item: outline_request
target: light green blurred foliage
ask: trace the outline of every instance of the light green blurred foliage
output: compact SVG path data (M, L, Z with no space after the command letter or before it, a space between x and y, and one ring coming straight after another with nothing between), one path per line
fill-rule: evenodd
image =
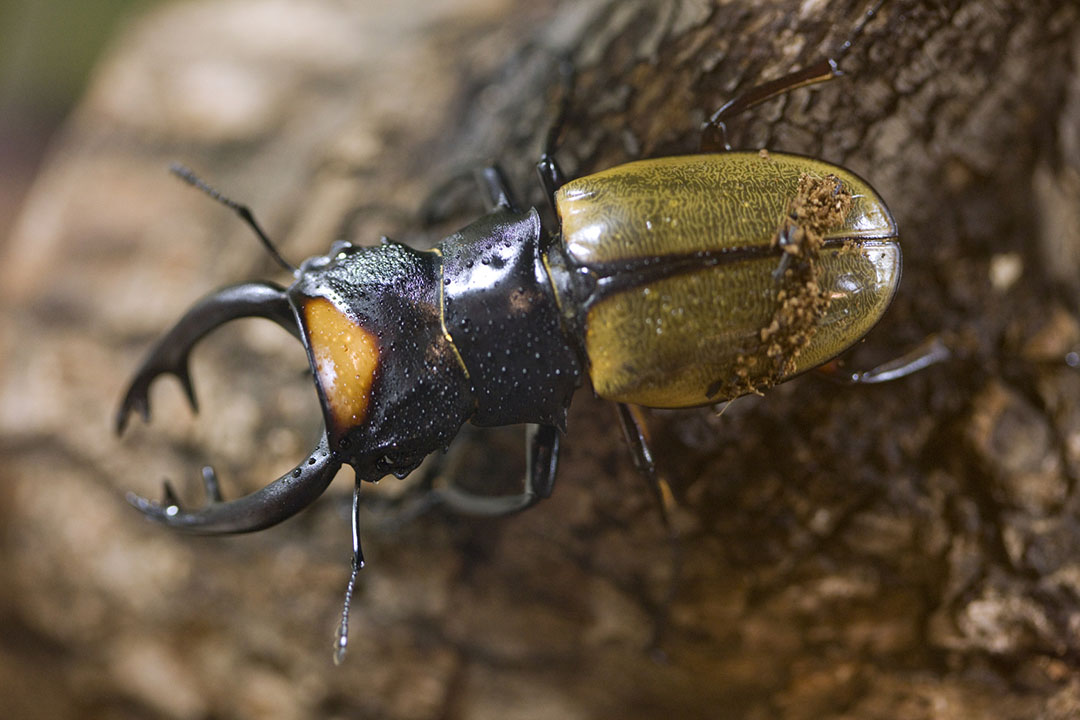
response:
M0 109L11 123L13 116L30 117L60 116L77 98L98 55L121 24L141 10L161 0L0 0Z

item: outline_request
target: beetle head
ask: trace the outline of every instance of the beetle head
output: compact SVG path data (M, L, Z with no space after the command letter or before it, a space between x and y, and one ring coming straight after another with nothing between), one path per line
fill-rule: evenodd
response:
M418 251L388 240L369 248L337 242L326 256L309 259L302 266L298 280L287 292L307 352L323 409L331 449L364 480L375 480L387 474L402 476L416 467L431 451L446 447L474 409L474 401L465 368L442 324L441 258L437 253Z
M284 520L310 503L326 488L342 464L352 464L359 480L374 481L388 474L405 475L434 450L446 447L476 407L466 370L442 324L441 258L438 253L417 251L388 241L371 248L336 242L328 254L306 260L295 273L296 280L288 290L263 282L230 287L199 302L158 342L134 378L118 413L117 430L122 431L132 410L149 418L148 388L160 374L176 375L195 406L195 397L188 371L188 355L199 339L224 322L245 316L271 319L301 340L307 352L326 423L317 448L291 471L258 492L233 502L222 502L213 470L203 472L209 500L204 508L183 510L168 487L161 503L134 496L129 498L141 511L170 526L203 534L253 531Z

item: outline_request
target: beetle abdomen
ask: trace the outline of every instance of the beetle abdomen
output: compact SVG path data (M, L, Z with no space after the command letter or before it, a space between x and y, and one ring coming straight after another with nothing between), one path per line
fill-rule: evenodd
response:
M582 302L579 318L595 391L604 398L656 407L687 407L714 402L766 387L827 361L859 340L881 317L900 279L901 258L895 222L879 196L865 181L845 169L803 156L735 152L639 161L571 181L561 188L556 196L568 261L587 270L596 286ZM777 272L784 251L775 242L788 221L803 176L838 178L837 191L850 194L850 210L824 233L825 245L816 252L810 284L818 302L796 341L777 344L776 319L791 291Z

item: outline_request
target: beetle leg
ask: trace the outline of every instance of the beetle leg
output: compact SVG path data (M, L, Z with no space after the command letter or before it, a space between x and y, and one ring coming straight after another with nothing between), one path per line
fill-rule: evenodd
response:
M326 429L314 451L295 468L260 490L234 501L222 502L216 475L211 467L204 468L203 475L208 497L205 506L195 510L185 510L179 503L171 487L166 482L164 499L160 502L147 499L132 493L127 494L127 500L149 518L177 530L199 534L223 534L255 531L274 525L297 513L319 497L334 478L342 462L330 450Z
M662 520L667 531L672 563L670 580L663 601L656 609L653 621L653 635L650 645L654 650L659 648L668 618L668 611L675 598L681 575L681 539L678 529L672 521L672 515L677 505L669 484L657 473L652 454L648 446L647 428L639 408L623 403L616 403L616 411L636 469L645 479L656 497Z
M195 344L210 331L231 320L243 317L263 317L274 321L299 338L299 330L283 289L270 283L251 283L231 287L203 299L188 311L180 321L162 338L144 360L129 386L116 416L115 427L118 434L124 432L130 412L135 411L148 421L150 413L148 390L151 384L160 375L171 374L177 377L184 389L193 409L197 412L198 406L188 367L188 357Z
M555 426L528 424L526 428L526 469L524 481L524 490L521 494L502 496L485 496L472 494L452 485L431 490L425 498L425 509L436 506L442 506L461 514L479 516L499 516L511 514L527 509L541 500L549 497L553 491L559 451L559 431Z
M617 414L636 470L646 479L658 503L665 526L671 527L670 516L675 507L674 496L667 482L657 472L648 441L644 420L638 408L624 403L616 403Z
M843 384L873 384L887 382L909 376L930 366L952 359L955 355L948 343L937 334L932 334L918 345L902 355L892 360L865 371L843 373L834 361L818 368L818 372L825 377Z
M701 129L700 151L705 152L730 151L732 147L728 141L726 123L739 114L768 100L798 88L831 80L841 75L835 60L829 58L804 69L754 87L730 100L710 116Z
M546 134L541 150L541 156L537 164L537 170L543 190L553 213L556 213L554 194L566 182L566 178L554 157L562 131L565 125L576 82L576 71L572 62L565 58L559 63L560 85L560 94L557 102L558 108L554 119Z
M838 68L837 62L852 46L884 4L886 0L877 0L865 13L850 35L831 58L825 59L811 66L775 80L760 84L737 96L718 109L702 126L700 148L701 152L731 151L731 146L728 141L726 123L739 114L768 100L798 88L831 80L844 74Z
M467 193L456 188L464 181L471 178L478 186L485 211L490 213L498 209L505 209L517 212L520 205L501 167L494 165L457 172L434 188L423 202L418 213L422 223L426 226L432 226L449 218L457 209L457 205L463 203Z
M497 163L474 171L476 182L484 193L485 208L489 213L499 209L504 209L518 212L519 205L502 169Z
M542 188L552 213L557 213L555 202L555 194L562 185L567 181L565 176L554 157L545 153L537 164L537 171Z

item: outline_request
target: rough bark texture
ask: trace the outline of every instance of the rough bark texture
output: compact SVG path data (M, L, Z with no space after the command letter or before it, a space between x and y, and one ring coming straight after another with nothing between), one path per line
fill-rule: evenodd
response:
M556 56L573 56L581 73L560 159L575 174L640 157L694 151L700 119L739 90L830 54L866 11L866 1L678 2L400 2L385 10L327 1L238 0L170 5L126 29L64 133L4 250L0 424L5 462L0 477L0 716L27 718L585 717L776 718L1067 718L1080 716L1080 377L1064 358L1080 346L1080 11L1063 1L889 1L843 61L846 78L763 105L731 128L735 145L801 152L847 166L870 180L891 206L901 227L906 271L895 305L850 362L867 367L940 332L958 349L957 359L891 385L845 389L808 376L727 409L650 413L656 455L681 504L682 570L658 661L648 644L673 566L651 495L632 470L610 408L581 392L573 409L554 498L522 516L488 522L434 515L397 527L375 508L364 516L368 563L355 601L349 662L335 669L329 654L348 562L347 473L309 512L256 536L205 539L177 536L145 522L122 502L125 489L153 495L166 475L193 501L200 463L214 461L231 496L260 487L306 452L319 416L300 347L269 323L240 324L212 337L194 357L201 412L193 418L174 384L154 389L154 422L115 440L110 419L126 380L150 342L197 298L218 286L276 272L233 216L163 173L169 160L185 161L232 195L250 202L290 259L322 252L336 236L372 243L381 233L422 245L473 212L467 205L442 227L424 231L414 217L426 194L457 170L498 157L529 200L540 201L530 169L547 122ZM519 434L465 432L459 472L485 487L508 482L519 472Z

